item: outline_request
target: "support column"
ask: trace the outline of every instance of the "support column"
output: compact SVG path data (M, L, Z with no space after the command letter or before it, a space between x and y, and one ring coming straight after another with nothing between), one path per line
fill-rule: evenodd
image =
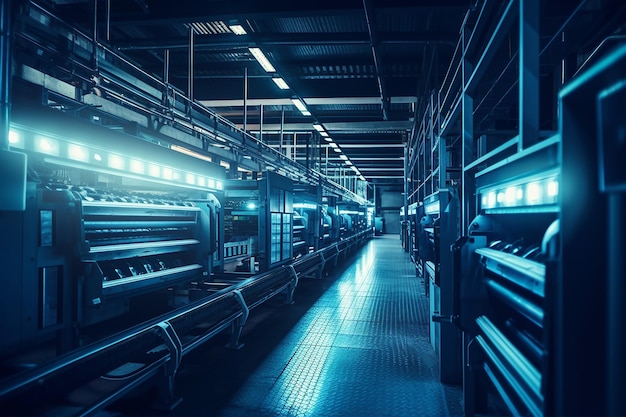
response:
M539 0L520 0L520 22L519 26L520 30L519 65L519 132L518 151L525 149L539 141L539 25Z
M189 65L188 72L188 92L187 90L189 100L193 103L194 97L194 29L190 26L189 33L189 40L188 67Z
M463 87L461 116L462 138L462 151L461 200L462 207L461 218L461 235L465 234L470 223L476 215L475 210L474 187L474 176L472 171L466 171L465 167L471 163L475 158L473 126L473 99L467 92L466 88L473 71L473 67L465 57L465 47L470 35L469 31L464 26L462 35L463 39L462 73Z

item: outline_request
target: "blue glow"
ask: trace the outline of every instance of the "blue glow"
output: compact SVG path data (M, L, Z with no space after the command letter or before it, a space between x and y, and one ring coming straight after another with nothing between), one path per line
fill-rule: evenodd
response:
M559 184L557 180L552 180L548 183L547 188L547 193L549 197L554 197L558 195L559 193Z
M145 172L145 164L141 161L133 159L131 159L130 162L130 166L129 168L131 172L139 174L144 174Z
M541 197L541 191L542 193L541 187L538 182L534 181L527 184L526 190L527 200L527 204L531 205L538 204Z
M108 157L108 166L111 168L122 170L125 168L125 161L123 157L115 154L109 154Z
M17 132L13 130L9 130L9 144L13 146L19 147L23 147L22 138L22 136Z
M317 205L312 203L294 203L293 206L294 208L313 209L317 209Z
M253 210L256 209L256 205L255 202L248 202L246 206L249 210Z
M56 140L42 136L35 136L35 151L43 153L53 156L59 156L59 144Z
M166 179L167 180L172 180L173 178L173 173L172 169L167 167L163 167L162 172L162 178Z
M99 153L94 153L93 155L93 159L98 162L102 162L103 158L102 157Z
M79 145L74 144L69 142L68 147L68 158L74 160L84 162L89 162L89 151L86 147Z

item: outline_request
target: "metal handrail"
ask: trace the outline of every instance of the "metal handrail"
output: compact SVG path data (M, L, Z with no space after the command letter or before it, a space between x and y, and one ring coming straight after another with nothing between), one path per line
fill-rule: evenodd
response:
M317 263L319 269L326 265L320 260L336 256L372 235L372 230L365 230L316 252L303 256L288 266L277 268L234 284L202 299L63 356L47 364L14 376L0 383L0 406L11 401L28 400L36 391L39 402L62 399L62 395L93 380L101 377L125 364L138 361L137 356L143 360L141 369L118 378L127 382L105 397L87 406L81 413L91 413L105 406L128 391L129 387L146 381L157 373L163 366L171 366L172 361L180 361L180 357L199 346L227 328L245 315L248 311L289 288L295 289L298 277L311 272ZM178 351L157 348L164 343L164 327L178 339L183 341ZM199 325L208 321L212 324L203 333L187 339L181 339ZM240 305L243 298L245 305Z

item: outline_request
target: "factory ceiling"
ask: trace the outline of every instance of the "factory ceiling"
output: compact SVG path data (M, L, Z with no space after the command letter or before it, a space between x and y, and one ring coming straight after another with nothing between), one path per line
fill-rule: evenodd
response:
M321 158L324 164L353 164L370 184L403 185L404 145L416 119L421 120L432 92L439 88L449 69L451 59L458 47L462 23L470 25L482 3L474 0L318 0L310 2L211 0L133 0L50 0L53 9L62 18L90 32L96 23L99 41L119 51L148 72L166 80L201 103L254 134L263 131L263 141L278 147L282 141L297 146L307 146L298 137L305 138L318 132L313 125L317 123L332 141L320 141L324 146ZM542 24L547 38L559 30L557 23L579 6L580 1L542 2ZM484 120L495 115L506 118L515 111L494 112L485 98ZM491 91L493 101L500 106L507 91ZM264 69L255 55L260 52L266 57L273 70ZM486 13L495 13L505 2L492 2ZM297 98L305 105L304 114L293 103ZM612 2L588 2L597 13L603 6L590 4ZM490 39L486 31L482 45ZM506 62L510 56L496 58ZM494 79L504 73L494 72Z

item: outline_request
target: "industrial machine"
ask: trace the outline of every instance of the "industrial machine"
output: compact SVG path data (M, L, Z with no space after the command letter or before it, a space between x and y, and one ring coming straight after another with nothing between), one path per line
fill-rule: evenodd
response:
M465 334L466 365L464 379L468 414L487 412L488 408L503 413L543 415L546 388L550 382L549 355L551 319L550 306L545 300L550 297L558 251L560 170L556 157L561 139L556 135L508 158L507 163L476 173L477 216L471 223L466 237L460 239L455 246L459 268L458 275L458 323Z
M441 381L447 383L458 383L461 378L461 339L457 328L450 324L453 320L455 307L455 299L454 268L453 255L450 249L459 236L459 213L460 207L456 187L443 188L424 198L423 205L415 207L416 226L415 231L415 254L417 272L422 276L425 282L425 291L429 298L431 320L430 325L430 341L439 356L440 372ZM417 221L417 213L423 214Z
M57 353L69 350L87 341L85 328L131 312L139 320L148 314L163 311L171 305L170 289L207 278L219 258L216 254L220 244L218 231L220 204L217 196L223 187L224 168L144 141L130 140L126 135L58 114L23 107L18 103L14 106L10 145L12 149L27 154L26 210L5 212L0 219L3 230L10 231L14 239L1 254L7 270L2 304L6 320L2 322L3 337L0 351L15 352L43 341L56 340ZM30 122L34 116L37 121L37 128Z
M293 256L293 181L274 172L266 172L263 178L256 180L227 180L223 204L224 212L224 272L234 272L251 273L264 272L290 261Z

